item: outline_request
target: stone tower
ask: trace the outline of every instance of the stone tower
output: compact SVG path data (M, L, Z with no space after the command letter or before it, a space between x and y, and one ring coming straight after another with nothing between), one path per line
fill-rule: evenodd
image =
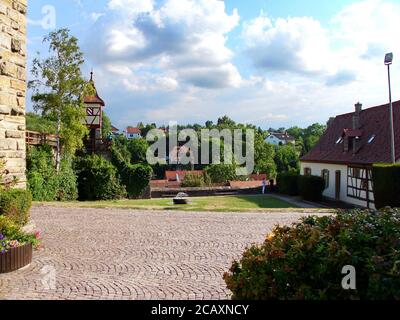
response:
M0 158L6 162L6 168L8 172L7 178L11 179L15 176L18 180L18 188L26 188L26 178L25 174L26 168L25 122L26 73L26 22L27 0L0 0Z

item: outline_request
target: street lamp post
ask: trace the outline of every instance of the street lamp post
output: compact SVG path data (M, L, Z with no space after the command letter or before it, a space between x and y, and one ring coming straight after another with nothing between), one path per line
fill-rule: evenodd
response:
M391 88L390 69L390 65L392 64L393 60L393 53L387 53L385 57L385 65L387 65L388 71L388 75L389 93L390 113L390 122L391 142L391 157L392 163L395 163L396 161L395 149L394 124L393 108L391 92Z

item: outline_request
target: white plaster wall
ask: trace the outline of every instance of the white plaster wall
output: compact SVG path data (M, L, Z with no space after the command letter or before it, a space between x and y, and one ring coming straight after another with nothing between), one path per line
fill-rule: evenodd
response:
M346 165L341 165L318 163L313 163L301 162L301 174L304 174L304 169L309 167L312 171L311 174L317 176L322 176L322 171L325 169L329 170L329 187L324 191L323 195L328 198L335 199L336 194L335 185L335 179L336 171L341 171L341 180L340 201L342 201L354 205L363 207L367 207L367 203L347 196L347 174L348 174ZM370 204L371 208L374 208L373 204Z

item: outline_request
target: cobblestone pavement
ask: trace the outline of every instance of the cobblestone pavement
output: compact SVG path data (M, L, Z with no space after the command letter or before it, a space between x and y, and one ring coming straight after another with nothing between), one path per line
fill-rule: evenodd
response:
M250 214L236 213L143 212L118 209L83 209L40 207L34 207L31 214L34 222L42 232L44 248L34 253L34 261L30 266L11 274L0 275L0 299L227 299L231 297L222 278L224 272L228 270L233 260L239 258L246 247L254 243L260 243L275 224L290 224L305 214L289 213Z

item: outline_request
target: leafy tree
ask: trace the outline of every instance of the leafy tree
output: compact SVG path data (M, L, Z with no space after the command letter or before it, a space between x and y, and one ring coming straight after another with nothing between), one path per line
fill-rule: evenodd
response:
M39 57L34 59L31 72L35 80L29 81L29 88L33 89L32 99L35 111L40 111L43 115L57 122L56 132L58 137L57 142L56 167L57 171L60 171L61 155L61 150L68 154L74 154L76 150L83 146L83 138L88 132L83 120L85 116L83 98L88 89L90 90L82 76L80 68L84 62L83 54L79 48L77 38L70 35L68 29L61 29L50 33L43 41L49 44L49 57L41 59Z
M255 172L264 173L268 174L271 178L275 178L277 173L276 166L275 161L274 163L275 150L273 145L266 143L263 136L259 134L255 134L255 139L254 145L255 151Z
M111 133L112 135L112 126L110 118L107 116L105 112L102 112L102 135L103 139L106 139Z
M298 169L299 165L299 156L295 146L291 145L284 145L286 146L281 146L276 148L276 152L275 157L274 159L277 167L278 173L287 172L291 170L292 169Z
M217 125L220 127L233 127L237 124L234 121L227 116L225 116L223 117L218 119Z
M133 164L143 163L146 162L146 153L149 146L147 141L145 139L141 138L142 139L137 139L129 140L127 146L128 151L129 151L131 156L130 163Z
M34 131L42 133L55 134L57 130L57 123L50 118L41 115L36 113L30 112L29 111L26 115L26 126L27 130Z

